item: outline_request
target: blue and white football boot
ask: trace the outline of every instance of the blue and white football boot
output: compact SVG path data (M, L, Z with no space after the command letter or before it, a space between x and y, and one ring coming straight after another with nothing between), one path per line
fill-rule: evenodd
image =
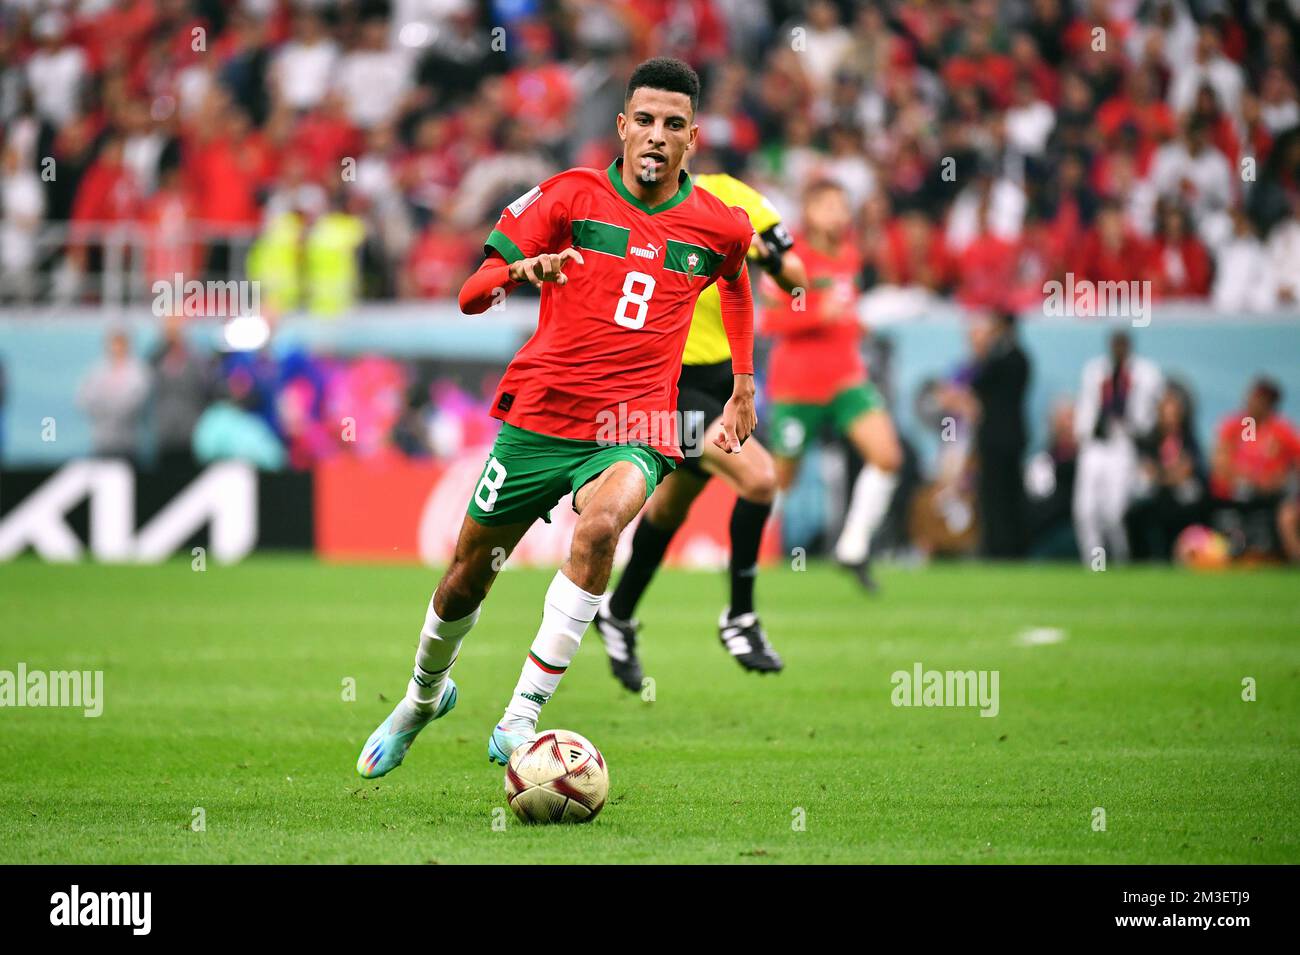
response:
M382 777L401 764L413 740L425 726L447 714L456 706L458 694L456 685L449 677L439 702L432 714L425 715L414 711L404 698L372 734L366 742L357 761L357 771L360 776L369 779Z
M491 734L488 745L489 762L499 763L503 766L507 765L511 754L517 747L535 737L535 733L529 734L516 731L499 724Z

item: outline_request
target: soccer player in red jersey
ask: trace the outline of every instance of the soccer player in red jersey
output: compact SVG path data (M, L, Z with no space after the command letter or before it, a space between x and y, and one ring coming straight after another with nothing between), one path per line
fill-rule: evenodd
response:
M492 415L504 421L468 507L451 562L430 600L406 696L366 742L356 765L362 777L380 777L400 764L417 732L455 707L458 691L448 674L502 563L531 525L570 491L578 517L569 556L548 588L541 623L504 716L489 738L489 759L505 764L513 749L534 735L541 708L554 693L603 597L620 534L681 456L676 414L677 382L696 300L705 288L718 281L724 325L732 354L734 385L715 444L735 454L754 428L753 311L745 262L753 230L746 213L694 187L682 164L697 138L698 77L685 63L661 58L642 63L629 79L624 110L616 119L624 155L605 170L570 169L531 189L506 208L485 243L486 260L460 291L461 309L470 314L482 312L525 281L542 290L538 329L510 363L494 398Z
M896 484L902 455L898 438L879 391L868 380L859 347L863 329L855 312L861 259L851 236L851 212L844 190L831 180L814 183L804 195L803 234L797 239L809 279L808 292L765 312L765 330L776 339L769 365L769 389L772 400L771 435L779 488L788 489L793 483L808 440L814 439L827 421L848 439L865 463L854 484L842 532L835 547L836 561L853 570L866 590L876 589L869 570L869 540L887 512Z

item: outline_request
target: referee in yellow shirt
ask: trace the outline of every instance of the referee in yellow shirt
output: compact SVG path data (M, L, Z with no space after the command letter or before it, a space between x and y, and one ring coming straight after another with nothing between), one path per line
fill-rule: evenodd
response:
M730 351L721 318L720 297L716 285L706 289L697 302L685 350L679 384L678 408L685 459L652 494L633 538L632 556L614 590L603 601L593 622L601 636L615 676L629 691L641 692L642 672L636 651L639 624L633 613L659 566L670 541L711 477L723 478L739 496L731 517L730 602L719 619L719 638L724 648L747 670L772 673L783 668L782 660L769 644L754 608L754 588L761 537L777 488L772 456L754 437L747 440L739 454L728 454L713 445L723 408L734 387ZM777 211L765 197L739 180L723 173L694 176L694 183L729 205L745 209L755 230L749 254L787 293L806 284L806 274Z

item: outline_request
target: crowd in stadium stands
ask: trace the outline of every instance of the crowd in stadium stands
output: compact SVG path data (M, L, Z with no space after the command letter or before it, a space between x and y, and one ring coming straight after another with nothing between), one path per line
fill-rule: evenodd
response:
M474 382L474 369L462 366L460 375L439 374L387 357L334 358L294 347L215 354L192 346L183 332L183 322L173 317L165 322L162 337L149 355L135 355L126 331L112 328L105 337L105 353L81 380L76 401L90 422L93 454L124 459L140 466L182 470L224 459L246 460L266 470L307 469L320 462L344 454L374 459L387 455L415 459L449 458L462 450L490 444L496 424L486 413L495 381L489 368Z
M65 298L86 294L78 278L103 266L102 225L132 223L140 229L144 276L247 274L262 281L272 309L338 313L356 297L447 298L479 257L483 233L505 203L551 173L573 164L605 166L618 149L612 124L631 65L649 53L677 55L699 68L704 80L696 170L726 169L758 185L794 221L802 189L815 178L836 178L854 199L865 282L872 286L920 288L975 305L1021 307L1037 303L1048 278L1150 281L1157 298L1206 300L1235 313L1291 305L1300 293L1300 17L1295 0L766 0L391 0L240 0L12 0L0 11L0 206L0 300L25 299L44 287ZM74 224L56 243L35 241L44 223Z

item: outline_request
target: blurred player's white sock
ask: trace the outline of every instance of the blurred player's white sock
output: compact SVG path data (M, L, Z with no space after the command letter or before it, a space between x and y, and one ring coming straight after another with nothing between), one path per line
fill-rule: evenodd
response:
M860 471L855 481L843 529L835 548L835 558L842 563L856 566L868 557L871 538L886 514L898 481L897 474L884 471L874 465L867 464Z
M511 730L533 733L542 705L550 699L579 648L584 633L595 616L603 595L588 593L569 580L562 571L558 571L547 592L541 625L523 666L520 677L502 720L502 725Z
M421 634L412 676L406 692L406 701L415 713L427 715L433 712L438 705L460 645L479 617L480 608L460 619L447 622L437 615L431 598Z

